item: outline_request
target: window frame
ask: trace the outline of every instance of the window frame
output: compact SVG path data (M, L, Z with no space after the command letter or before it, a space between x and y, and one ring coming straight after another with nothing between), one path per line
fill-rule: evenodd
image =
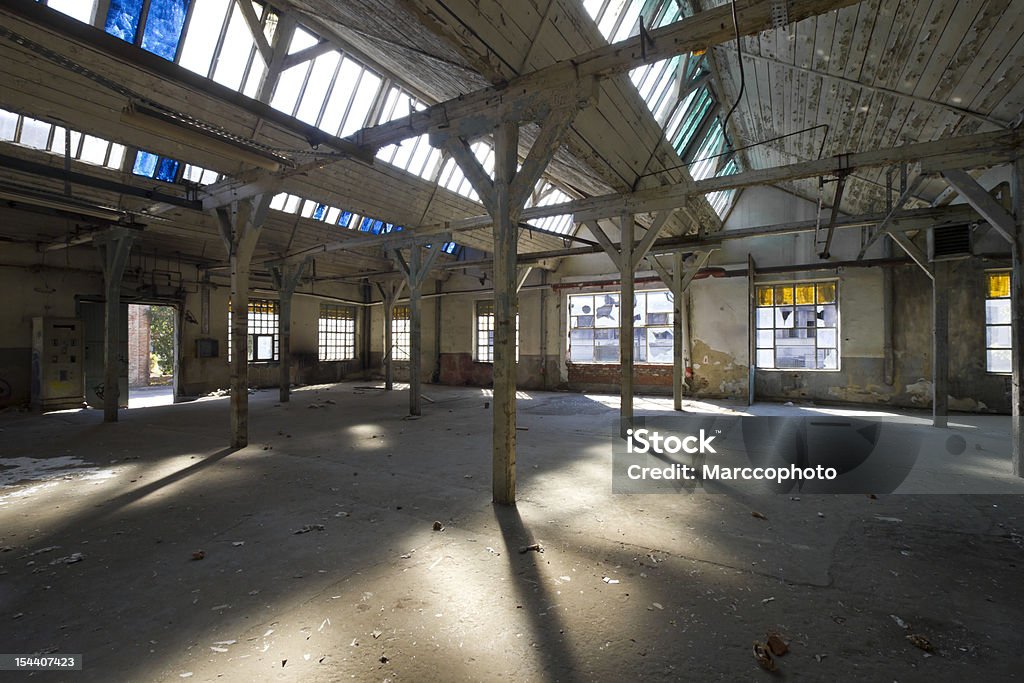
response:
M840 281L837 277L794 281L777 281L756 283L753 303L754 309L751 314L754 325L750 331L754 338L754 358L748 359L758 371L773 372L842 372L841 333L841 312ZM815 367L778 367L778 330L796 329L796 317L792 328L778 326L777 309L789 307L796 313L795 309L800 306L828 306L834 304L836 317L834 326L816 325L812 328L814 332L814 345ZM813 304L797 304L795 287L810 286L815 287L815 300ZM836 363L835 368L817 367L819 351L835 349ZM789 287L794 289L793 304L777 303L776 287ZM822 329L835 331L835 346L818 346L819 333ZM832 285L834 289L833 301L822 303L818 301L818 288L822 285ZM757 310L772 308L772 327L759 325ZM761 306L760 292L764 288L772 289L773 301L771 306ZM760 364L758 357L761 351L772 351L773 367L767 367ZM762 346L758 336L758 332L772 332L772 347Z
M318 357L321 362L341 362L356 359L357 317L355 307L336 303L320 302L318 318Z
M1008 269L985 270L985 370L987 374L1006 377L1012 375L1012 319L1004 323L989 323L989 301L1010 301L1012 289L1012 271ZM1009 351L1011 355L1009 363L1010 367L1007 371L992 370L989 358L990 351ZM995 347L990 345L990 328L1007 328L1010 332L1010 346L1002 347ZM1007 287L1005 295L997 296L992 296L991 277L1004 274L1007 278Z
M411 358L411 310L409 304L396 304L392 309L392 333L390 357L393 362L409 362Z
M250 297L247 304L247 363L252 364L262 364L279 362L280 358L279 338L278 334L280 310L279 301L275 299L255 298ZM232 360L232 306L229 298L227 321L227 352L225 356L229 364ZM270 337L272 353L269 358L261 357L258 352L260 339ZM269 309L264 311L254 310L260 306ZM254 321L257 326L254 332Z
M565 303L566 312L565 357L567 363L573 365L617 365L621 357L620 332L622 311L621 290L602 289L568 294ZM634 336L633 340L634 356L636 365L669 366L673 365L673 354L671 349L666 360L651 360L651 340L647 330L664 330L671 333L673 347L675 342L674 312L675 308L671 290L663 288L639 289L634 290L633 314L637 311L639 297L644 297L643 309L645 316L642 323L634 322ZM610 305L619 306L619 322L613 325L597 326L597 308L590 313L582 312L574 315L572 298L607 296L616 297L616 303ZM650 323L648 317L648 296L664 294L671 306L669 311L653 311L657 315L665 314L666 318L663 322ZM592 351L590 360L572 358L574 342L573 331L594 331L589 344L584 340L578 340L574 343L590 347ZM615 356L611 359L595 360L597 347L615 347ZM597 344L599 331L608 331L610 336L614 336L614 344ZM592 325L573 325L573 317L593 317ZM643 353L638 353L639 344L638 331L642 334Z
M494 334L496 330L496 317L493 299L481 299L474 302L474 336L473 340L474 348L474 361L480 363L494 364ZM516 363L519 359L520 333L520 319L518 311L516 317L516 338L515 342L516 354ZM481 341L482 333L490 333L489 344ZM483 328L480 323L484 323Z

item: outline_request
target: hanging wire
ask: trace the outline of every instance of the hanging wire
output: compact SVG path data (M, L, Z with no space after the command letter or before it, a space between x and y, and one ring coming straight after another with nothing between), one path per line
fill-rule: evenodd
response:
M731 4L732 18L733 18L737 51L738 64L740 75L740 87L735 101L726 116L722 124L723 130L725 130L732 115L738 106L744 94L745 86L745 74L742 61L743 53L735 0Z

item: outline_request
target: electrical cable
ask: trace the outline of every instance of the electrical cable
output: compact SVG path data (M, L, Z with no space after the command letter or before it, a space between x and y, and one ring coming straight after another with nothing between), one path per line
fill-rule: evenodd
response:
M740 87L735 101L726 116L722 124L723 131L726 131L728 123L732 115L738 106L743 96L745 87L745 74L742 60L743 54L735 0L733 0L731 4L737 50L738 65L740 76Z

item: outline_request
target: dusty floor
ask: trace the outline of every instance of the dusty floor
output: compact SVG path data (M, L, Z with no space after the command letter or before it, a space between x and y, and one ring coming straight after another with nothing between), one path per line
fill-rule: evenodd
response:
M0 415L0 651L83 653L84 672L34 675L33 680L106 681L496 681L762 680L879 681L1011 680L1023 677L1021 625L1024 621L1024 499L1018 495L843 496L611 495L609 438L617 415L615 398L529 392L519 402L519 505L497 509L490 503L490 398L480 389L428 387L423 419L403 420L407 397L343 384L298 390L290 404L278 405L276 389L251 395L251 446L235 453L226 449L227 401L220 399L126 411L117 425L102 425L99 411ZM750 647L771 628L791 642L774 675L758 669ZM1016 491L1005 462L983 471ZM924 633L936 649L931 656L906 640L909 633ZM638 400L637 411L665 411L670 400ZM785 407L764 405L755 408L776 415ZM537 541L546 552L518 552ZM4 680L28 679L28 674L4 674Z

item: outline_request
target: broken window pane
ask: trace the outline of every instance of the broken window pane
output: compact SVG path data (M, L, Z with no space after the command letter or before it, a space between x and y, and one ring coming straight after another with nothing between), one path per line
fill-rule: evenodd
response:
M996 273L987 273L988 294L988 298L1005 298L1010 296L1010 286L1011 280L1009 272L1000 272Z
M791 285L763 286L756 290L756 362L758 367L770 369L804 369L839 370L838 331L838 306L834 303L820 304L823 298L834 302L836 297L836 283L796 283Z

